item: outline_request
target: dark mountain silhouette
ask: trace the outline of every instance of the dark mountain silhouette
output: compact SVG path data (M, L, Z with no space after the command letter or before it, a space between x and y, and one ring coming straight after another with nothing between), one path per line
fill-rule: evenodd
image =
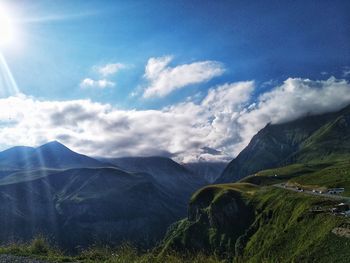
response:
M176 162L169 158L163 157L123 157L125 158L105 159L106 162L109 162L127 171L134 172L144 172L149 174L161 185L170 193L172 193L186 202L192 193L200 187L206 184L206 181L200 176L187 169Z
M186 168L199 176L203 178L210 183L213 183L221 174L227 165L227 163L225 162L194 162L190 163L186 163L182 164Z
M145 247L149 247L163 237L168 226L186 215L187 200L191 193L203 185L204 181L180 165L170 159L158 157L146 158L129 158L115 159L113 164L108 163L106 159L102 161L74 152L59 142L50 142L37 148L25 147L14 147L0 153L0 202L4 205L0 206L0 241L5 242L16 240L28 240L39 234L48 236L64 248L71 249L78 246L87 247L98 242L112 245L127 241ZM124 170L118 168L119 163Z
M25 147L14 147L0 153L0 165L1 169L34 169L45 168L66 169L71 168L94 167L104 167L109 165L85 155L79 154L71 150L62 144L56 141L52 141L37 148Z

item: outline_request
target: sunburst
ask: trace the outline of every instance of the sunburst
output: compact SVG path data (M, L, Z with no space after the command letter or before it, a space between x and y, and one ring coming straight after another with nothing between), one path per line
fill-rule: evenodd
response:
M9 10L4 7L5 6L0 6L0 46L4 47L5 46L10 46L15 43L16 37L16 32L13 21L10 14Z

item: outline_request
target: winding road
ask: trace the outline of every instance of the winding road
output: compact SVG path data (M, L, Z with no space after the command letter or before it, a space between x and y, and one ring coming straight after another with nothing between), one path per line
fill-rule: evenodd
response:
M309 190L305 190L301 191L297 189L294 187L290 187L286 186L283 184L275 184L274 187L276 187L291 191L297 192L302 194L306 194L326 198L337 200L345 202L350 203L350 197L346 197L338 195L323 193L314 192Z

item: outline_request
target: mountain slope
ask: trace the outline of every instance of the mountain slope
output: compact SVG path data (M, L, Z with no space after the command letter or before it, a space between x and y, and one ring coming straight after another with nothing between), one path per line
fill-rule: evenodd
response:
M35 148L22 146L17 146L12 148L11 148L4 151L0 152L0 166L1 168L14 169L19 167L21 162L21 160L23 160L27 158L35 152Z
M26 240L41 233L49 236L60 245L68 249L72 249L79 245L85 247L100 242L112 245L120 243L125 240L147 247L161 238L169 224L185 215L186 208L177 203L172 196L165 192L162 187L151 177L145 174L133 174L112 168L79 168L49 174L44 177L12 184L0 185L0 201L2 205L0 209L0 241L5 242L21 239Z
M181 164L186 168L199 176L203 178L210 183L213 183L221 174L227 165L227 163L223 162L196 162L191 163L187 163Z
M323 262L347 262L350 255L350 241L343 234L335 231L350 231L349 220L344 216L330 214L329 210L339 204L339 200L326 198L292 191L286 189L263 185L259 186L248 183L234 183L208 186L195 193L191 199L187 218L173 224L169 229L160 247L162 255L174 250L189 253L204 251L208 254L216 254L226 262Z
M234 160L230 162L216 182L218 183L233 182L237 181L246 176L262 170L292 163L315 160L319 159L321 153L323 159L331 158L334 155L343 155L350 152L349 138L348 134L349 126L350 106L349 106L338 112L306 117L291 122L280 124L268 125L256 134L252 139L249 144ZM325 145L328 148L324 149Z
M15 147L7 150L0 153L0 169L38 169L43 168L66 169L71 168L94 167L104 167L109 165L92 158L72 151L64 145L55 141L43 145L37 148L25 147Z
M125 158L103 159L107 162L109 162L127 171L134 172L141 172L149 174L161 185L170 193L172 193L177 196L181 199L186 202L193 192L202 186L206 184L205 180L169 158L163 157L123 157Z

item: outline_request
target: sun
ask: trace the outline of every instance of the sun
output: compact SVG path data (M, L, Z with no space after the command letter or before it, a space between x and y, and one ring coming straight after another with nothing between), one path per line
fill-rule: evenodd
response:
M0 7L0 45L1 47L8 46L14 43L15 39L15 29L11 18L4 8Z

